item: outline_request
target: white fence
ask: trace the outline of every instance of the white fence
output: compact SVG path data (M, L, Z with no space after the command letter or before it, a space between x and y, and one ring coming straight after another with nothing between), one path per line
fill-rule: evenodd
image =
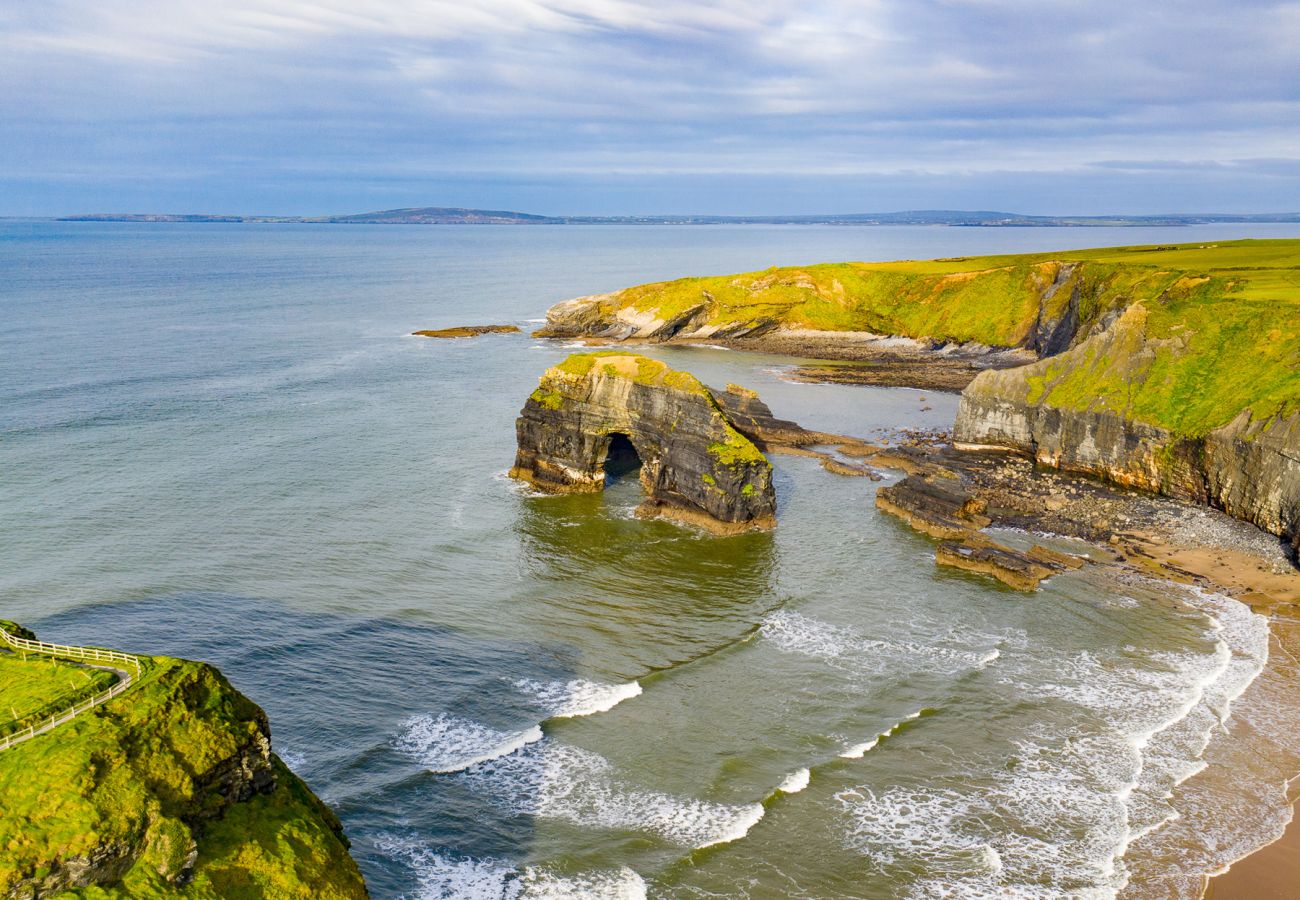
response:
M68 709L55 713L20 730L0 737L0 750L6 749L51 729L121 694L129 688L142 673L142 664L139 657L112 650L54 644L20 637L0 628L0 640L19 651L107 664L123 673L123 677L107 690L77 703ZM130 674L133 668L135 677Z

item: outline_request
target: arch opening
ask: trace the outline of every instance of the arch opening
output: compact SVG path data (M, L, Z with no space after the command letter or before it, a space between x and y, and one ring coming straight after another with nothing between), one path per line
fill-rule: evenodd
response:
M641 469L642 461L635 447L627 435L620 433L611 433L609 437L609 442L603 466L607 483L629 473Z

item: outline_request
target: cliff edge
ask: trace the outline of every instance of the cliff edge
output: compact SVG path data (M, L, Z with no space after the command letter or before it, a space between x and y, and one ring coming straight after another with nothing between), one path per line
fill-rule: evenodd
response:
M144 669L125 692L55 727L0 752L0 896L37 899L75 890L97 897L282 897L363 898L368 895L338 818L272 752L267 718L260 708L235 690L215 668L198 662L158 657L142 659ZM73 666L47 658L4 651L9 667ZM0 622L20 637L31 633Z

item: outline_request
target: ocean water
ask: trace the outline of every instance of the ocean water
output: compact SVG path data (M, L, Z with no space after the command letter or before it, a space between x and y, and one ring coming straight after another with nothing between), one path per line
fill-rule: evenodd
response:
M770 227L397 227L72 224L0 222L0 611L54 639L211 660L270 714L276 750L340 814L375 897L1189 897L1210 872L1275 836L1286 820L1285 779L1300 769L1293 692L1264 620L1227 598L1089 570L1057 576L1031 597L933 566L933 543L873 508L874 483L828 475L812 459L775 457L780 526L772 533L723 538L632 516L640 486L625 477L600 496L538 497L510 481L515 416L541 371L571 350L519 334L445 343L405 336L414 328L538 320L552 302L653 279L836 259L914 258L1114 244L1300 235L1300 228L1052 229ZM778 414L815 428L869 437L951 424L956 396L911 390L796 384L781 379L791 360L714 349L646 348L716 386L732 381L757 389Z

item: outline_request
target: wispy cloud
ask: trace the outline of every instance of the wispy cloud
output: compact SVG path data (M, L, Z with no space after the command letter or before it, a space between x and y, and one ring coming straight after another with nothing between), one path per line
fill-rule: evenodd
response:
M0 9L1 167L32 203L46 183L53 206L73 200L56 182L78 175L129 186L170 173L193 173L247 206L249 184L291 177L340 187L351 177L363 204L366 177L445 185L457 176L534 182L552 175L572 200L566 211L597 210L604 188L581 189L582 178L728 176L777 179L927 177L935 187L985 173L1149 174L1195 182L1227 171L1233 179L1268 179L1270 196L1300 208L1300 184L1279 188L1300 154L1300 3L1212 0L1135 4L1128 0L824 0L819 2L638 0L173 0L168 4L131 0L49 0ZM409 202L440 202L438 196L410 196Z

